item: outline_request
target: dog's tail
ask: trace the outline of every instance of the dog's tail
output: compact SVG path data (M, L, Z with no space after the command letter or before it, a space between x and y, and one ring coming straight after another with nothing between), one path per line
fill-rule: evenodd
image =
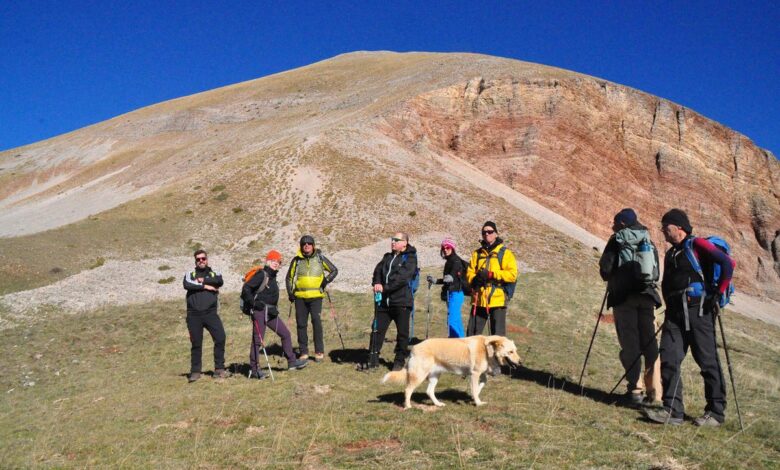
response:
M388 382L398 384L405 384L407 381L408 373L406 369L403 369L399 371L388 372L382 379L381 382L383 384L388 383Z

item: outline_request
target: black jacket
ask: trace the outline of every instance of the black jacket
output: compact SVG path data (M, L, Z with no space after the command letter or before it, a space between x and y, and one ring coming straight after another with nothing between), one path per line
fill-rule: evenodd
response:
M273 316L278 315L279 286L276 279L278 272L273 270L267 265L262 270L258 270L243 286L241 296L244 301L253 306L253 310L261 310L268 306L268 315ZM265 289L260 292L256 292L258 288L262 285L263 280L267 275L268 283Z
M399 306L412 308L414 299L411 291L410 284L417 272L417 258L416 249L408 244L406 250L398 255L391 252L384 255L382 259L376 266L373 275L372 285L379 284L383 285L382 306L387 307Z
M609 292L607 303L607 309L624 303L630 294L636 293L646 295L654 301L657 309L661 304L661 299L655 285L642 282L636 279L633 272L634 268L630 263L618 267L618 255L620 247L613 234L609 240L599 261L600 273L603 280L607 281L607 288ZM645 226L637 222L629 228L633 230L648 230Z
M442 288L441 297L442 300L446 301L447 299L448 292L456 292L464 290L464 284L466 284L466 271L468 267L468 262L465 262L453 251L446 259L443 271L443 276L450 275L454 281L449 284L445 284L443 279L437 279L436 284L443 284Z
M211 267L207 266L201 269L197 268L190 272L184 274L183 282L183 286L186 291L186 305L188 314L204 314L216 312L218 308L218 292L210 291L204 289L204 285L209 285L219 289L224 283L221 274L213 271ZM202 283L196 280L200 278L204 279Z

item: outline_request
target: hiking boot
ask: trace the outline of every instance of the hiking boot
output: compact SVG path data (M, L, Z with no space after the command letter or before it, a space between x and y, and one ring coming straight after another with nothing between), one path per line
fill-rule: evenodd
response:
M213 377L216 379L224 379L230 377L232 374L228 371L224 369L216 369L214 372Z
M680 425L684 422L682 417L674 417L671 415L671 411L664 408L658 409L645 409L645 415L650 421L661 424Z
M639 408L643 403L643 395L640 393L634 393L629 391L624 394L621 398L620 402L625 406L633 408Z
M314 358L314 362L316 362L318 363L323 361L324 359L324 353L315 353Z
M642 399L641 403L641 407L650 407L654 405L655 404L655 400L650 396L646 396Z
M296 361L292 362L288 362L288 370L299 370L305 368L308 363L309 362L305 359L297 359Z
M260 370L258 371L250 371L248 377L250 379L262 380L268 377L269 376L262 371Z
M708 412L705 412L705 414L698 418L694 419L694 425L704 427L717 427L721 426L722 422L721 422L714 416Z
M309 357L308 353L303 353L305 354L301 354L298 358L300 360L308 360L309 358Z
M191 383L196 381L200 379L201 375L201 373L197 372L193 372L188 375L188 382Z

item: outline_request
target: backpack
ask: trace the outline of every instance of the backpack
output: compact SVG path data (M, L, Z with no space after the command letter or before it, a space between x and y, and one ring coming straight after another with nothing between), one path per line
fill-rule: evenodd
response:
M504 290L505 296L505 301L507 305L512 298L514 294L516 286L517 281L509 283L503 282L500 287ZM501 267L504 255L506 251L506 247L502 246L499 250L497 257L498 259L499 267Z
M462 270L458 274L461 286L461 289L466 297L473 295L473 290L470 284L468 283L466 274L469 264L470 263L458 256L458 258L462 265Z
M415 269L413 278L410 280L408 284L412 294L412 297L414 297L419 287L420 281L420 270L418 265ZM402 263L406 263L408 259L408 253L404 253L402 256Z
M650 239L647 230L636 230L625 228L615 233L615 240L619 246L618 255L618 267L628 264L631 264L633 278L637 281L644 284L655 284L658 280L660 275L657 249Z
M240 310L246 315L251 315L251 311L258 294L267 288L269 282L269 278L266 274L263 280L257 290L256 290L251 302L247 301L240 295L239 304ZM244 276L242 279L244 283L248 282L259 271L264 268L261 266L253 266Z
M694 269L701 277L704 281L704 284L698 283L692 283L690 287L693 296L711 295L717 293L721 272L720 265L713 263L712 269L705 273L700 264L693 249L693 241L695 237L691 237L684 243L684 249L686 256ZM731 257L731 252L729 244L722 238L715 236L704 237L709 242ZM731 280L725 292L727 302L730 302L731 295L734 293L735 289Z

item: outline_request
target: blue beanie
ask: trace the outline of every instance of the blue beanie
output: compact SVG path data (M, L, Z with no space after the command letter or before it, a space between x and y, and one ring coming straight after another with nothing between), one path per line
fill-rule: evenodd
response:
M627 227L633 225L637 222L637 216L634 210L630 208L624 208L614 216L613 225L613 231L617 231L624 227Z

